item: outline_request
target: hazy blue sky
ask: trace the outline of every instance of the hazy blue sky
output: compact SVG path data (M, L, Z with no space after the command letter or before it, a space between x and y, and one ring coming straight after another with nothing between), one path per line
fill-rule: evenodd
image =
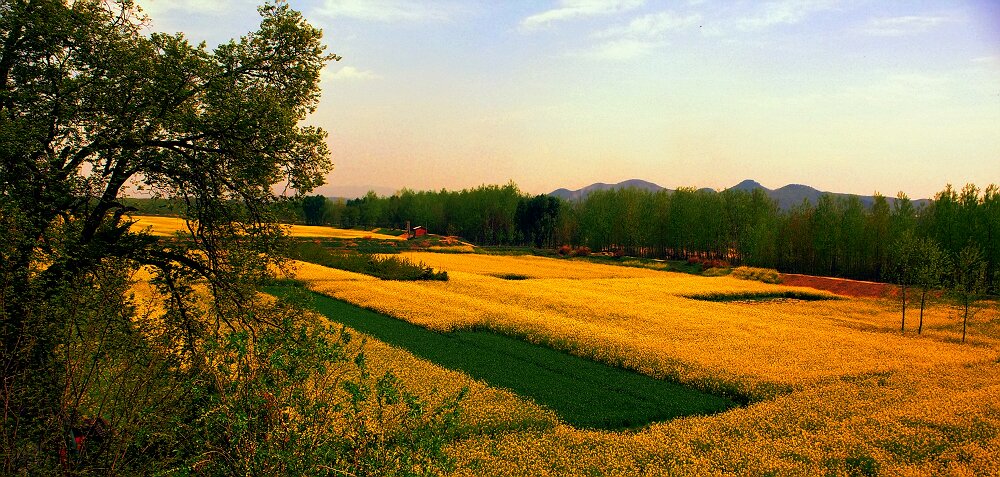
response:
M772 188L790 183L807 183L821 189L862 194L907 192L911 197L928 197L948 184L1000 182L1000 2L847 0L719 1L586 0L520 1L290 0L290 4L323 30L331 52L344 56L324 73L322 106L309 121L328 130L336 168L320 192L335 196L376 185L381 190L458 188L513 181L532 194L638 177L665 186L727 187L751 177ZM139 0L153 20L152 30L183 31L189 38L215 44L255 29L259 21L253 0Z

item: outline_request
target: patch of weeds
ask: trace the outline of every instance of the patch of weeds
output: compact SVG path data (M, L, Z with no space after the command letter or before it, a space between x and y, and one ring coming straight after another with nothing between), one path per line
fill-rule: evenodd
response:
M750 267L741 266L732 270L731 276L738 279L760 281L764 283L775 284L781 283L780 273L773 269Z
M712 277L726 276L732 273L732 268L721 268L717 267L715 268L710 268L706 270L702 273L703 276Z
M856 453L844 459L844 465L848 475L853 476L858 476L873 477L879 475L879 463L872 457L866 454Z
M759 302L779 300L795 300L810 301L833 300L841 299L834 295L815 293L796 291L776 291L774 292L755 292L733 293L709 293L685 295L686 298L704 301L719 302Z
M526 275L521 274L507 273L499 273L495 274L492 274L492 276L506 280L525 280L533 278Z

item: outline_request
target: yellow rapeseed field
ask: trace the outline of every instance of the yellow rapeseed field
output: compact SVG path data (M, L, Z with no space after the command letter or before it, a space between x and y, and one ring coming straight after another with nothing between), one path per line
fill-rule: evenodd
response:
M359 230L341 229L331 227L296 225L286 225L286 230L292 237L306 237L352 239L404 240L406 238L375 233ZM148 230L152 235L161 236L172 236L178 232L187 233L188 229L183 219L176 217L146 216L135 216L131 217L137 222L132 226L132 230Z
M404 388L432 407L439 405L443 400L454 396L464 389L466 394L462 401L459 428L463 432L473 428L479 431L498 432L528 429L551 429L558 424L558 418L554 413L509 391L491 387L462 373L442 368L428 361L416 357L407 352L348 329L354 335L363 337L351 339L351 351L365 353L367 369L375 378L389 371L397 377ZM143 329L156 334L162 326L163 304L165 299L150 282L152 274L148 268L141 268L132 275L132 301L136 308L136 319L143 321ZM205 298L208 292L204 285L195 285L195 291ZM316 265L304 264L302 270L307 271ZM378 280L365 275L361 280ZM336 277L338 270L326 270ZM339 392L339 388L323 392Z
M711 416L681 418L623 432L580 430L564 424L530 430L485 433L456 442L449 450L459 463L457 475L817 475L866 475L997 475L1000 471L1000 372L995 310L981 310L972 324L969 344L959 344L960 324L953 309L935 304L925 313L925 334L899 333L899 313L895 303L870 299L720 303L691 300L686 294L780 291L792 288L722 277L703 277L554 259L453 254L407 253L406 257L449 272L449 282L389 282L301 263L297 274L314 290L436 330L484 327L659 377L678 380L706 389L736 390L752 398L753 404ZM521 416L519 408L491 408L490 415ZM503 280L504 275L529 276L528 280ZM413 381L427 387L431 374ZM915 327L916 311L909 315L909 328Z
M709 388L735 389L750 396L767 397L784 390L830 378L913 368L922 369L943 364L959 365L987 360L997 354L984 346L960 346L948 341L954 334L933 324L946 321L947 309L932 309L925 319L933 330L921 339L887 332L896 312L875 301L849 300L806 302L718 303L693 300L683 295L713 292L765 292L792 288L724 277L705 277L534 257L511 257L451 254L409 253L403 256L449 272L449 282L393 282L358 279L358 275L309 266L300 275L314 290L433 329L444 331L459 328L483 327L559 347L579 355L630 368L657 377L667 377ZM541 277L527 280L505 280L492 275L509 273ZM435 313L427 313L425 304L434 304Z

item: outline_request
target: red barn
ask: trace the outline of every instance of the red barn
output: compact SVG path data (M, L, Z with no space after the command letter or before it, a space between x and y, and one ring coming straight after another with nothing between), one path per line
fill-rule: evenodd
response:
M415 226L417 227L413 227L413 232L411 236L412 237L419 237L427 235L427 231L425 227L421 226Z

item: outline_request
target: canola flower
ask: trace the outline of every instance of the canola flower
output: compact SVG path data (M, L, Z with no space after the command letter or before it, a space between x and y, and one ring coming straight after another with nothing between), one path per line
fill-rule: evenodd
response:
M718 475L995 475L1000 468L997 431L1000 426L997 399L1000 395L1000 365L994 363L968 368L941 367L927 374L903 373L834 381L712 416L684 418L653 424L637 432L585 431L566 426L544 431L476 437L453 444L450 451L460 459L460 475Z
M534 430L551 428L558 424L558 419L554 413L507 390L494 388L463 373L443 368L400 349L340 325L334 325L334 329L341 329L354 337L349 340L348 353L364 352L368 373L377 377L389 372L398 378L401 386L430 407L439 406L443 400L456 395L464 389L466 394L460 403L461 408L459 430L464 433L491 433L530 429ZM149 268L139 268L132 276L131 294L136 310L136 321L145 332L156 334L163 330L164 298L150 282L152 274ZM321 393L344 392L335 384L338 379L357 378L358 369L346 364L342 369L331 369L330 376L318 378L316 385L329 384L331 389L316 389ZM208 289L203 285L196 285L195 290L203 300L207 299ZM299 270L308 274L315 265L303 263ZM379 281L372 277L361 275L357 279ZM270 295L260 294L259 299L274 300ZM318 317L329 325L325 318Z
M410 353L369 338L364 345L374 375L388 369L400 377L402 386L432 403L466 386L471 390L462 407L462 437L446 448L457 464L454 476L724 475L999 475L1000 471L1000 368L996 310L982 310L973 323L973 342L959 345L954 309L936 304L925 313L924 335L898 334L898 303L864 298L813 302L714 303L684 298L688 294L766 292L791 288L721 277L710 278L533 257L485 257L472 255L416 254L407 257L449 271L449 282L394 282L299 262L296 274L315 290L437 330L483 326L645 372L710 387L716 381L746 391L757 400L747 406L708 416L692 416L649 425L637 431L598 431L573 428L530 401L414 357ZM493 276L507 273L537 277L513 282Z
M341 229L321 226L284 225L286 232L292 237L310 237L348 239L371 239L401 241L406 238L383 234L374 233L360 230ZM146 230L153 236L172 236L179 232L185 234L189 232L184 220L178 217L142 216L137 215L130 217L137 222L131 226L134 231Z
M737 293L797 290L793 288L722 277L705 277L534 257L504 257L473 255L410 253L407 258L449 271L449 282L389 282L355 279L355 273L344 279L331 278L348 272L327 272L313 266L302 276L313 290L439 331L482 327L563 349L579 355L662 378L674 379L710 390L727 390L758 400L812 383L844 376L951 365L957 366L986 361L996 354L981 346L962 346L949 342L947 328L939 327L925 337L901 336L887 328L894 311L881 303L868 300L845 300L810 302L789 301L733 304L692 300L685 295L704 293ZM491 276L507 272L546 278L511 281ZM944 319L940 310L931 310L925 317L931 328ZM427 312L427 304L434 304L434 312Z

